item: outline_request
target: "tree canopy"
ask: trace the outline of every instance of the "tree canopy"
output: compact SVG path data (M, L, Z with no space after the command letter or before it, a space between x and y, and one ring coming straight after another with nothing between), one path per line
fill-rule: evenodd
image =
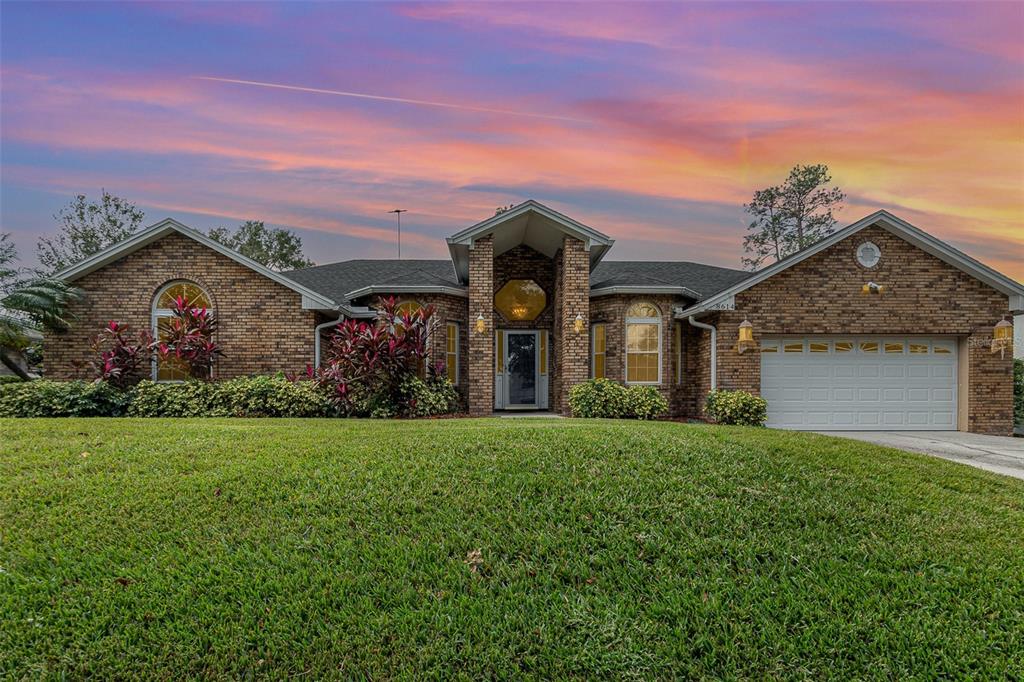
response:
M80 194L54 216L59 225L58 232L55 238L42 237L38 240L37 247L38 260L46 272L53 273L82 261L105 248L134 234L142 224L145 214L132 203L109 193L104 189L98 202L89 200L84 194Z
M211 229L208 235L214 240L271 269L279 271L309 267L315 264L306 258L303 253L301 238L292 231L281 228L267 228L262 220L247 220L233 231L222 227Z
M804 249L833 232L836 224L835 215L846 195L837 187L827 187L832 179L828 167L823 164L794 166L783 184L755 191L750 203L744 205L744 210L752 216L743 244L746 255L742 258L744 267L753 270L770 260L774 262Z

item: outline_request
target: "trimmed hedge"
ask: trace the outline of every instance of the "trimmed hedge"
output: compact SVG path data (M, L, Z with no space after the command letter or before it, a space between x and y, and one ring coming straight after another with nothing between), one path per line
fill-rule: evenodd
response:
M764 426L767 416L767 403L764 399L747 392L739 390L733 391L720 390L709 393L706 400L705 409L707 416L719 424L731 425Z
M654 386L626 386L605 378L599 378L574 386L570 391L569 403L573 416L583 418L619 418L652 419L668 413L668 403Z
M45 380L0 384L0 417L74 417L123 416L131 399L130 393L120 391L108 384L82 381L60 382Z
M0 384L0 417L90 417L94 416L167 417L330 417L339 416L326 391L310 381L290 381L282 376L253 376L218 382L192 380L180 383L158 383L146 380L127 390L119 390L107 383L78 381L58 382L45 380ZM459 394L447 379L428 382L415 378L403 385L402 394L410 408L405 414L415 417L435 416L459 411ZM383 417L395 416L395 410L384 406L366 404L358 416Z

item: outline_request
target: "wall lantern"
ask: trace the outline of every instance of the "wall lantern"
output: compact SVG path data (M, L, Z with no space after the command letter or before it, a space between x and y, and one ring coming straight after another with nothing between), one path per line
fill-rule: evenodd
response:
M477 333L482 334L486 331L486 324L483 314L479 313L476 319L476 329Z
M1003 317L994 327L993 332L993 339L991 345L991 353L999 352L1002 358L1007 350L1012 350L1012 344L1013 328L1011 323Z
M876 283L870 281L862 286L862 295L875 294L880 295L884 293L885 287Z
M738 329L739 335L738 334L737 352L741 354L748 350L755 348L755 343L753 337L753 326L746 317L740 324Z
M582 333L584 329L584 320L581 314L577 314L574 321L574 329L577 334Z

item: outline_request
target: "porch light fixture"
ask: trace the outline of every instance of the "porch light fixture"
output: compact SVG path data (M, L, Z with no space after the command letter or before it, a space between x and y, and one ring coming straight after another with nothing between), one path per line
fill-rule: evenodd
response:
M482 334L486 331L486 325L485 320L481 312L476 319L476 329L477 333Z
M574 330L577 334L581 333L584 329L584 320L581 314L577 314L574 321Z
M885 287L876 283L870 281L862 286L862 295L875 294L880 295L884 293Z
M739 325L738 333L737 352L742 355L745 351L755 348L755 343L753 337L753 327L749 320L745 318Z
M999 352L1002 359L1007 349L1012 350L1012 340L1013 328L1010 322L1003 318L993 327L993 339L991 345L991 353Z

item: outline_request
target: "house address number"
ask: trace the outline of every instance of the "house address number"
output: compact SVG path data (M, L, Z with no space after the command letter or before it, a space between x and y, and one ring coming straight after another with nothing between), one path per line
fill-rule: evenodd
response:
M733 311L736 309L735 304L735 298L730 298L730 299L709 305L707 308L708 310L723 311Z

